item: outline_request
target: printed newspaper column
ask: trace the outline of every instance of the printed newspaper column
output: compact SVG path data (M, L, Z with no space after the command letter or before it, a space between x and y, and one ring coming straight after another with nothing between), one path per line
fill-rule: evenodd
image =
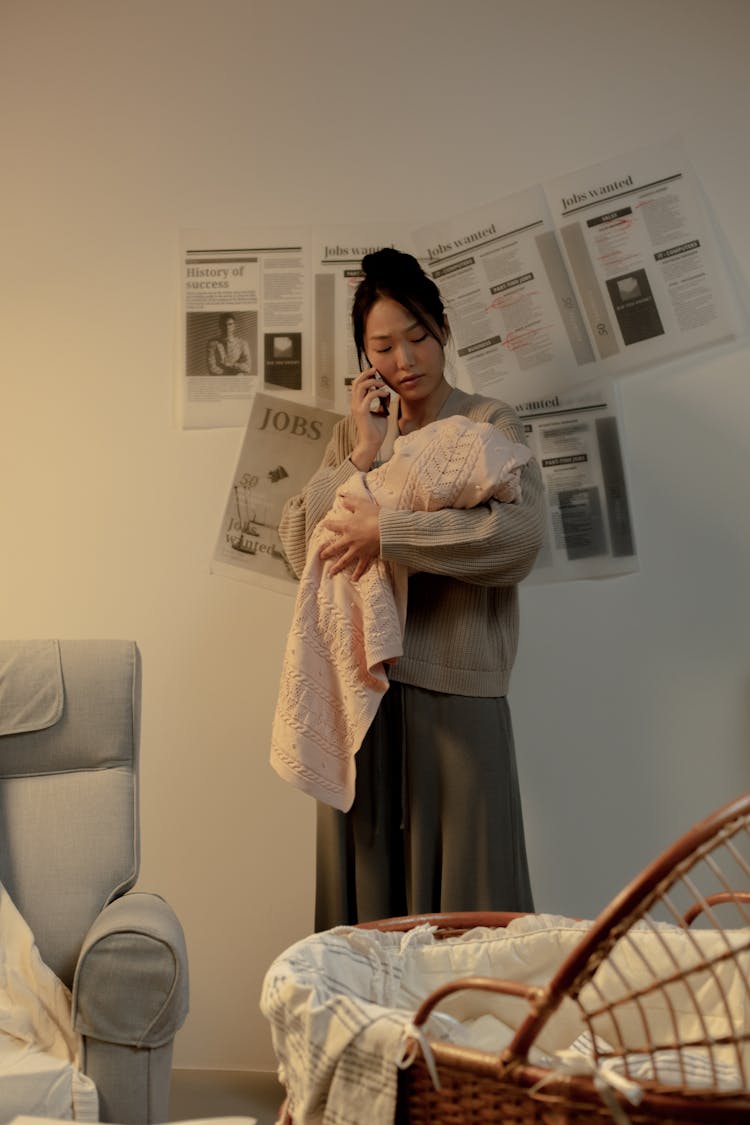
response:
M595 355L553 229L542 189L533 188L462 215L416 230L413 237L448 305L449 318L461 365L472 388L518 407L540 401L592 378Z
M556 396L544 405L521 413L527 440L541 468L548 500L548 529L546 539L528 581L533 583L616 576L639 570L630 510L615 388L609 380L603 380L597 385L591 384L584 395L579 388L570 393L567 405L564 396Z
M349 409L349 391L353 377L360 370L352 333L351 311L355 291L362 277L361 264L366 254L388 247L415 254L408 224L373 225L365 224L357 226L335 226L319 228L313 234L314 304L313 318L315 334L314 380L316 401L323 405L328 405L345 414Z
M297 580L286 559L278 533L282 508L288 498L301 492L322 460L325 449L339 414L258 392L255 396L221 523L211 564L212 573L266 586L296 596Z
M300 398L305 387L310 337L309 236L296 229L235 232L184 232L181 251L183 273L182 332L183 352L179 369L182 422L184 427L245 426L254 391L267 386L291 398Z
M710 228L697 181L680 144L674 143L625 155L552 180L544 186L553 218L559 229L566 258L600 363L608 374L618 374L658 363L732 338L739 331L738 310Z

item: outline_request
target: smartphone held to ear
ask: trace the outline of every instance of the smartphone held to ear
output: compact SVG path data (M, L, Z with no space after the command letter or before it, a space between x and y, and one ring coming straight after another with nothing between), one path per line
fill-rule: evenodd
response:
M389 392L381 397L373 399L370 404L370 412L376 416L387 417L389 413L389 408L390 390ZM386 389L386 385L379 373L375 373L378 382L378 386L382 386Z

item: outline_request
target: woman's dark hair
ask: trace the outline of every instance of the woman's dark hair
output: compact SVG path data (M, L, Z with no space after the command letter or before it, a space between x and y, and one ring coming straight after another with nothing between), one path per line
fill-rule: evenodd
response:
M366 319L373 305L382 298L390 298L408 310L430 335L444 346L449 332L442 299L438 288L423 270L416 258L409 254L392 248L385 248L366 255L362 261L363 278L356 290L352 307L352 320L354 340L360 365L366 357L364 342Z
M228 321L233 321L237 323L235 314L232 312L223 312L219 317L219 324L222 329L225 329Z

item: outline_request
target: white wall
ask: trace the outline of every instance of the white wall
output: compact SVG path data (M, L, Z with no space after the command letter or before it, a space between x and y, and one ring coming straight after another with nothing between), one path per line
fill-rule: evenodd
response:
M208 575L209 559L242 436L240 429L182 433L172 417L173 346L178 292L177 231L183 227L438 219L564 172L681 133L742 275L750 264L747 43L750 39L750 6L742 0L462 0L122 0L4 0L0 1L1 224L0 477L2 529L0 628L5 636L124 636L138 639L143 657L142 887L163 892L183 919L191 957L192 1013L176 1044L178 1067L272 1068L271 1040L256 1007L262 975L275 954L311 929L313 809L266 766L270 726L291 601L285 597ZM747 347L624 381L621 392L641 573L617 580L523 589L523 639L511 693L538 909L591 915L658 850L711 808L750 786L750 525L747 494L750 399Z

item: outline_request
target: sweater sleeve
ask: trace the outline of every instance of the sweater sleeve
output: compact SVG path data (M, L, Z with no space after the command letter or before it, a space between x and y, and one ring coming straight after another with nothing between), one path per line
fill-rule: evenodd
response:
M303 492L290 498L284 505L278 530L280 538L290 564L298 578L302 576L305 564L309 540L319 521L328 513L341 486L358 471L348 457L354 445L351 421L348 417L336 424L320 467L310 479Z
M545 521L544 487L538 464L533 459L521 471L521 501L516 503L503 503L493 500L470 509L442 509L431 512L416 512L381 508L379 515L382 559L406 565L412 572L426 572L450 577L481 586L515 585L530 572L544 537ZM511 441L524 442L523 428L515 413L504 404L494 402L479 420L492 422Z

